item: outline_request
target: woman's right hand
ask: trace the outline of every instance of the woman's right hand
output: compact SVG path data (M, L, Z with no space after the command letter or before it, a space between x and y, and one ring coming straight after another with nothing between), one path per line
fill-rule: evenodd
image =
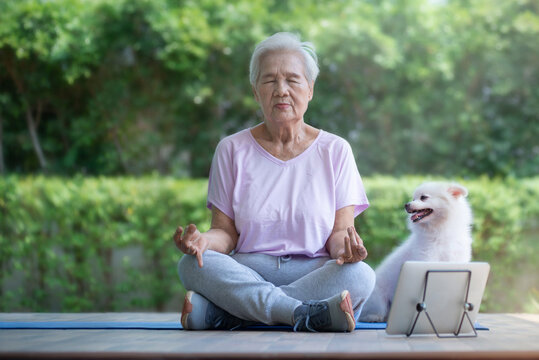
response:
M177 247L185 254L192 255L196 256L198 263L199 267L203 267L203 260L202 256L204 252L208 249L209 243L207 239L201 234L194 224L190 224L186 229L185 234L183 234L183 228L180 226L177 228L173 236L174 241Z

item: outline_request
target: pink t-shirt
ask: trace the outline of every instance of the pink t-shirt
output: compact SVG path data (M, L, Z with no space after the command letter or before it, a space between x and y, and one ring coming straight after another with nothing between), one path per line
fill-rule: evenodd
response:
M311 257L328 256L325 244L333 229L336 211L346 206L355 205L354 217L366 209L369 205L350 145L344 139L322 130L312 144L300 155L288 161L277 159L265 150L254 138L249 128L220 140L215 152L209 178L207 207L214 205L233 220L239 235L236 252L243 253L262 253L277 256L299 254Z

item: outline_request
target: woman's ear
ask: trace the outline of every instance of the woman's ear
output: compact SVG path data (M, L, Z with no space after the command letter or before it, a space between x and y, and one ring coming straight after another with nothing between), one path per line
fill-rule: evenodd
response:
M252 84L251 88L252 87L253 94L256 102L259 103L259 98L255 87Z
M314 93L314 81L309 83L309 101L311 101L313 97Z

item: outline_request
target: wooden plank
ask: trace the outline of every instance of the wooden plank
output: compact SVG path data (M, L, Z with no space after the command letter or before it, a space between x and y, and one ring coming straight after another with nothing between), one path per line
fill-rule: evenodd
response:
M128 358L229 359L233 358L246 359L272 358L279 359L296 359L311 358L315 359L408 358L457 358L461 359L506 358L539 359L539 315L525 314L480 314L478 321L491 331L480 331L478 338L440 339L430 336L422 336L407 338L403 336L387 336L383 330L359 330L352 333L297 333L281 331L201 331L165 330L0 330L0 357L13 358ZM0 321L176 321L180 315L173 313L42 314L38 313L16 314L0 314Z

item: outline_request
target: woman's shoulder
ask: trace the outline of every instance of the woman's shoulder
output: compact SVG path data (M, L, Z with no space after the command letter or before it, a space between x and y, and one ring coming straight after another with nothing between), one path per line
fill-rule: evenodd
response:
M319 141L319 146L326 149L331 150L337 150L341 151L344 149L350 148L349 142L344 138L338 135L326 131L322 131Z
M250 143L250 129L248 128L239 131L233 134L226 136L220 140L217 146L217 150L222 150L226 149L233 150L239 147L242 147Z

